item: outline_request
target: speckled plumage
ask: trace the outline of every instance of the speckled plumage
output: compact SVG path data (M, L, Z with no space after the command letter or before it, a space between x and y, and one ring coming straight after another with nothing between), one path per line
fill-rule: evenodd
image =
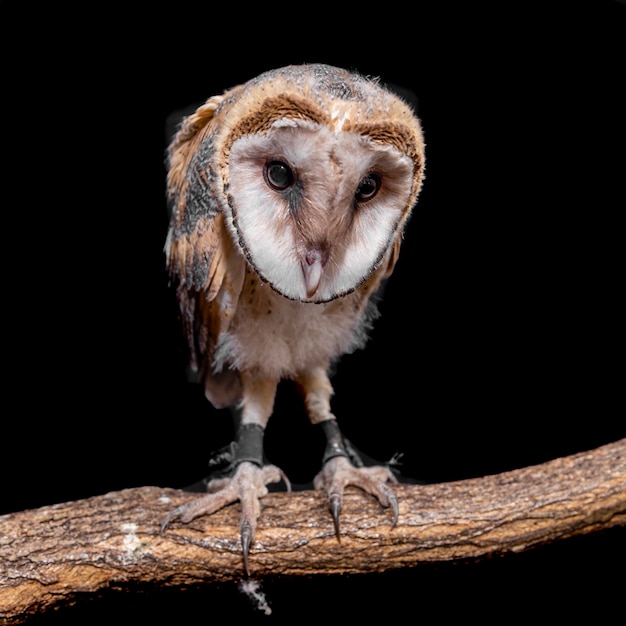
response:
M262 431L271 415L276 389L280 379L291 378L300 386L311 423L336 426L330 407L332 388L327 372L335 359L364 345L376 312L372 297L383 279L390 275L398 257L403 229L421 189L424 167L424 144L420 122L407 104L375 81L335 67L315 64L278 68L209 100L183 121L169 149L168 194L173 211L166 247L168 267L175 282L192 362L204 383L207 397L216 407L238 406L242 425ZM346 469L345 458L352 461L341 439L338 453L327 459L316 485L334 495L340 476L355 470L349 482L375 494L385 507L395 500L385 482L393 478L386 467L372 479L363 468ZM241 498L242 474L255 471L270 479L261 459L240 461L235 453L232 479L227 488L203 497L198 505L171 514L185 521ZM242 529L251 525L247 546L252 542L257 512L243 506ZM243 449L245 434L236 443ZM265 495L261 485L254 496Z

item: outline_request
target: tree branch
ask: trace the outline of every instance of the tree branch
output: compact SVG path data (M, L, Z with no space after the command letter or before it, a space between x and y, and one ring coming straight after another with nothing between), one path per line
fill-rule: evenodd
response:
M376 572L414 566L422 562L448 561L521 551L556 540L626 524L626 438L593 450L557 459L543 464L475 479L429 485L396 485L400 511L399 524L391 530L391 517L371 497L349 487L341 514L342 540L337 543L325 495L319 492L271 493L262 500L262 511L250 560L253 577ZM173 508L199 495L172 489L142 487L0 516L0 617L8 624L16 624L85 592L93 593L135 581L171 587L242 579L238 506L229 506L211 516L198 518L187 525L174 521L163 536L158 533L161 520Z

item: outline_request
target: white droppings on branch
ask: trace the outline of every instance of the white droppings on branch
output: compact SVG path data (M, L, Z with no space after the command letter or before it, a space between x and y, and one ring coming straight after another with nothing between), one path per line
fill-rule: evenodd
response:
M123 545L125 552L123 559L124 563L128 563L136 560L138 550L141 544L139 539L136 534L138 527L136 523L124 523L121 527L122 531L126 533L123 540Z

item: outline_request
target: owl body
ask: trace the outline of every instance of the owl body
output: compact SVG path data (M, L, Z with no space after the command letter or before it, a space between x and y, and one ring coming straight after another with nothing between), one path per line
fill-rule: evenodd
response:
M409 106L373 81L325 64L276 69L211 99L183 122L169 150L168 190L173 213L166 249L171 272L176 281L193 364L207 377L224 371L257 368L277 377L288 377L312 364L327 363L362 344L368 318L360 320L379 281L391 272L398 255L402 230L421 186L424 161L421 127Z
M217 482L201 501L170 513L162 527L175 517L187 521L239 499L242 503L242 542L247 570L247 555L259 508L256 499L266 494L265 483L279 479L278 469L265 463L262 451L263 431L272 413L277 384L284 378L292 378L300 388L310 421L321 426L328 441L322 469L314 483L328 492L336 528L342 488L351 483L376 496L384 507L392 505L397 518L397 502L385 483L393 478L388 468L362 468L339 430L330 405L333 389L328 376L332 363L344 354L363 346L376 314L374 295L383 280L392 273L400 251L403 230L421 188L424 170L424 143L419 119L403 100L371 79L328 65L312 64L275 69L209 100L183 121L168 150L168 195L171 207L171 221L166 244L167 264L178 295L182 324L189 344L191 366L198 371L209 400L215 407L237 406L239 426L233 446L232 479Z

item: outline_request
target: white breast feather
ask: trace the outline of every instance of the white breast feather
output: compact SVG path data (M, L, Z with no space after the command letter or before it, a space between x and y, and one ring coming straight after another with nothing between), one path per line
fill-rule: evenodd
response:
M353 350L359 314L353 304L351 296L325 304L303 303L286 299L266 285L261 285L257 291L261 295L251 303L240 301L236 316L228 333L222 336L215 358L218 369L225 367L234 367L238 369L258 369L268 375L279 378L292 376L303 369L320 364ZM271 307L271 313L267 313L267 306ZM252 316L254 323L249 323Z

